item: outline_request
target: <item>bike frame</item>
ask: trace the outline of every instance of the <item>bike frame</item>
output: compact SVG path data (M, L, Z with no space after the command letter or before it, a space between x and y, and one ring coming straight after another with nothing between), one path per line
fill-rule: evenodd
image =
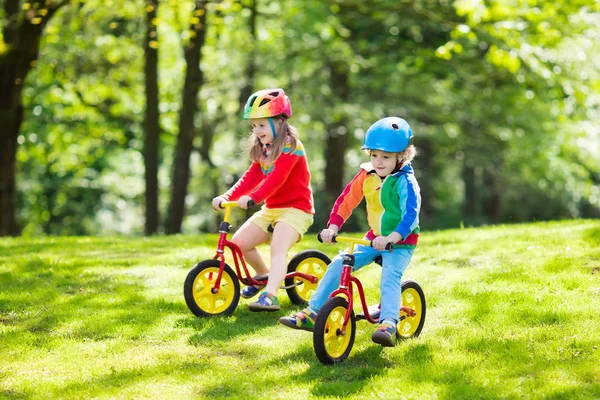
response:
M220 288L221 279L225 264L225 248L229 248L235 265L236 275L240 281L247 285L261 285L265 283L255 279L250 275L242 252L238 245L227 239L231 226L230 222L231 208L239 206L237 202L222 202L221 207L225 208L225 216L219 227L219 236L216 253L213 259L218 259L220 262L219 272L215 281L215 285L212 290L216 294ZM284 279L295 277L301 278L313 284L317 282L318 278L312 275L295 271L295 272L286 274Z
M371 242L364 239L357 239L345 237L336 237L335 242L349 243L350 247L348 252L342 256L344 262L339 287L329 295L330 299L338 295L344 295L347 299L349 304L344 319L343 325L344 331L350 319L350 316L353 309L354 296L353 293L353 284L356 285L359 295L364 316L367 321L375 325L379 321L374 320L369 313L363 287L359 279L352 275L355 259L353 255L355 245L359 245L371 246ZM401 305L401 310L410 315L415 311L407 307ZM393 251L393 246L388 250Z
M350 247L348 253L342 256L344 261L339 288L330 294L329 299L341 294L347 298L349 304L344 319L343 325L344 331L349 321L351 313L353 310L354 297L353 292L353 285L356 285L365 317L369 322L374 324L377 323L371 316L368 309L363 287L359 279L352 275L352 268L353 270L355 260L353 254L355 245L359 244L368 246L372 245L370 241L362 239L357 239L340 237L336 237L336 241L339 242L349 243Z

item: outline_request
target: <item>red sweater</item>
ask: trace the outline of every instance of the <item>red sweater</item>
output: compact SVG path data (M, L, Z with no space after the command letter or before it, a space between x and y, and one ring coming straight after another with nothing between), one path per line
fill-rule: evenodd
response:
M312 191L310 184L310 173L303 145L299 140L296 148L292 153L290 144L286 143L282 153L272 165L257 162L253 162L249 168L233 187L222 196L229 201L234 201L245 195L249 195L257 204L265 201L266 208L285 208L292 207L311 214L315 213Z

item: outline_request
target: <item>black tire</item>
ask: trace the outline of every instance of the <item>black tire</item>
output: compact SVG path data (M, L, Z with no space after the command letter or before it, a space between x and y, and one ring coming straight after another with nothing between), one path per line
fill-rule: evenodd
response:
M402 281L401 292L402 290L402 305L412 308L417 313L413 316L408 316L402 311L400 315L400 321L397 328L398 338L404 338L417 337L421 332L425 323L426 313L426 302L423 290L417 282L410 280Z
M232 314L239 302L240 296L240 285L237 277L232 268L225 263L221 279L219 292L215 293L211 291L220 267L220 260L207 260L199 263L191 269L186 278L184 285L184 295L187 306L193 314L199 317L226 315Z
M348 301L342 297L336 296L326 302L324 306L320 309L316 319L313 334L313 344L315 353L320 361L324 364L332 364L341 362L346 359L352 348L355 339L356 325L356 320L353 310L350 315L350 320L346 327L345 335L340 335L339 327L343 325L343 320L348 308Z
M320 251L314 250L306 250L299 253L292 258L288 265L287 272L289 273L297 271L315 275L319 278L318 282L314 284L308 282L302 279L295 277L285 279L285 286L291 286L300 282L303 284L286 289L288 295L292 303L298 305L306 305L314 293L328 266L331 261L329 257Z

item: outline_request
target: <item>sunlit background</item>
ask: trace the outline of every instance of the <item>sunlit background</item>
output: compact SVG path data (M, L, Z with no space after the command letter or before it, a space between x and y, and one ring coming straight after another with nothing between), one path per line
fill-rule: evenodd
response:
M464 226L568 218L600 217L600 8L595 0L571 2L439 1L327 1L305 0L271 1L181 1L98 0L54 2L20 2L19 16L33 25L46 24L39 45L39 58L33 61L21 91L25 116L17 134L15 211L18 232L24 235L71 235L144 234L147 221L145 183L147 84L153 78L147 66L157 54L158 95L155 107L159 123L158 206L152 213L158 222L145 233L213 232L220 217L210 208L210 200L230 187L250 164L242 149L249 125L241 119L240 106L251 92L267 87L283 87L291 98L294 114L289 122L297 127L306 148L312 173L317 213L313 232L323 227L335 198L367 158L359 146L368 126L383 116L400 116L412 125L419 154L414 163L423 198L420 226L425 230ZM16 47L10 43L8 0L0 0L0 71L6 71ZM192 146L177 147L184 118L192 124ZM364 210L357 210L345 229L355 231L365 230ZM189 184L177 178L175 160L189 159ZM192 114L183 112L185 92L190 93ZM13 91L3 82L0 94L4 99ZM47 3L59 8L48 19ZM173 189L177 180L184 191ZM239 211L238 222L248 216Z

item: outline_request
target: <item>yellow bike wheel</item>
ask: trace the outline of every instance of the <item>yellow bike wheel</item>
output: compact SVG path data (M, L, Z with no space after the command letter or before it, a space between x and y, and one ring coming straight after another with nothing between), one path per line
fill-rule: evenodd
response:
M296 277L285 279L286 290L291 301L297 305L306 305L314 293L330 262L329 257L320 251L314 250L306 250L295 255L289 263L287 273L297 272L301 272L315 276L319 279L316 283L311 283L304 279Z
M187 306L194 315L201 317L209 316L226 315L231 314L237 306L240 296L240 285L236 275L230 267L225 263L218 290L215 289L216 281L220 267L220 260L207 260L199 263L189 272L184 284L184 295Z
M402 300L401 304L414 310L415 314L411 316L402 311L401 312L397 329L397 333L400 338L407 338L419 336L424 325L426 313L426 304L424 292L418 283L412 280L402 281Z
M355 339L356 327L356 320L353 310L350 315L350 319L344 331L343 327L344 317L348 309L348 301L344 298L336 296L328 301L319 311L315 323L313 334L313 346L318 359L324 364L328 364L339 363L346 359L352 348Z

